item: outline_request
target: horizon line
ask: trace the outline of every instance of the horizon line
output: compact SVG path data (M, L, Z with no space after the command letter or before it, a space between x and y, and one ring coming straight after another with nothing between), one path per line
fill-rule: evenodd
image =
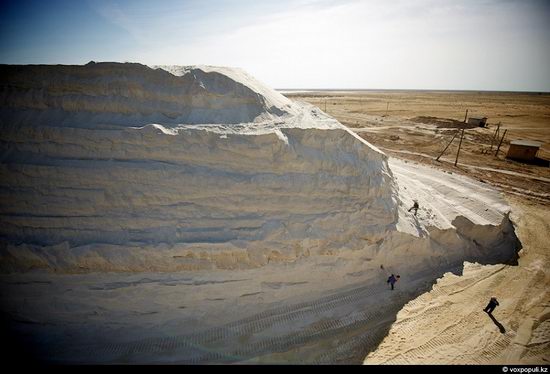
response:
M277 91L302 92L325 92L329 91L336 92L347 92L370 91L413 91L436 92L468 92L491 93L514 93L537 94L550 94L550 91L546 91L510 90L479 89L428 89L406 88L273 88Z

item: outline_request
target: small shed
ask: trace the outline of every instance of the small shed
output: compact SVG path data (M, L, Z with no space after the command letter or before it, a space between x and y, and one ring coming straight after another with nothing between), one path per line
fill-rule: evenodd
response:
M534 141L528 140L516 140L510 142L510 146L506 157L512 159L520 161L535 161L538 151L542 145L542 143Z
M470 117L467 122L468 124L475 125L481 127L486 127L487 117Z

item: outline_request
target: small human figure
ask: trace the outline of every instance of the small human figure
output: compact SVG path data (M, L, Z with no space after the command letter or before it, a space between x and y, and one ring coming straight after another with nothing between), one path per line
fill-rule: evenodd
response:
M414 203L413 206L407 211L409 212L414 209L415 211L414 213L416 217L417 213L417 212L419 208L419 205L417 201L415 200L414 199Z
M399 275L395 276L394 274L390 274L392 275L388 278L387 283L389 283L391 286L391 290L394 290L394 285L398 280L400 277Z
M492 312L499 304L496 298L494 297L492 297L489 302L488 304L483 310L489 314L492 314Z

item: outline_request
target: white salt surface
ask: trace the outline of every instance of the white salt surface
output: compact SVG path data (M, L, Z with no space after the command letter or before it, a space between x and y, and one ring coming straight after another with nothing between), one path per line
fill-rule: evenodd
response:
M314 106L290 101L237 69L205 67L164 67L155 70L138 64L105 63L74 67L45 66L1 68L5 81L2 92L0 190L0 257L3 309L20 332L28 333L36 342L55 340L43 353L52 360L116 362L193 362L242 361L318 339L322 331L345 331L383 319L378 309L397 307L426 282L468 261L493 262L511 258L516 250L513 229L507 217L508 208L497 192L469 179L392 159ZM385 279L393 271L408 281L395 296L387 293ZM417 217L407 211L415 198L421 204Z

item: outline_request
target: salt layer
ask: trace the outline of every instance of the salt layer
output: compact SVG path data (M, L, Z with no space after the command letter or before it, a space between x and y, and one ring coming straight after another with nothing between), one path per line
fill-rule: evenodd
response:
M491 206L491 220L479 220L471 211L456 209L451 217L430 201L430 193L424 193L426 182L417 182L402 166L396 180L385 154L315 107L291 101L238 69L217 67L146 66L138 64L92 63L82 66L1 66L1 101L0 231L2 255L0 267L7 272L40 268L62 272L111 271L211 271L259 268L278 263L291 264L319 256L335 261L351 257L355 267L369 269L407 256L410 268L440 265L467 255L488 256L500 254L491 249L507 220L505 204ZM437 212L420 220L406 211L413 198L422 199L423 207L432 204ZM458 234L457 230L476 231L475 238ZM490 230L472 229L470 224L492 226ZM442 242L456 248L453 252L440 249ZM479 248L470 245L473 240L484 244Z

